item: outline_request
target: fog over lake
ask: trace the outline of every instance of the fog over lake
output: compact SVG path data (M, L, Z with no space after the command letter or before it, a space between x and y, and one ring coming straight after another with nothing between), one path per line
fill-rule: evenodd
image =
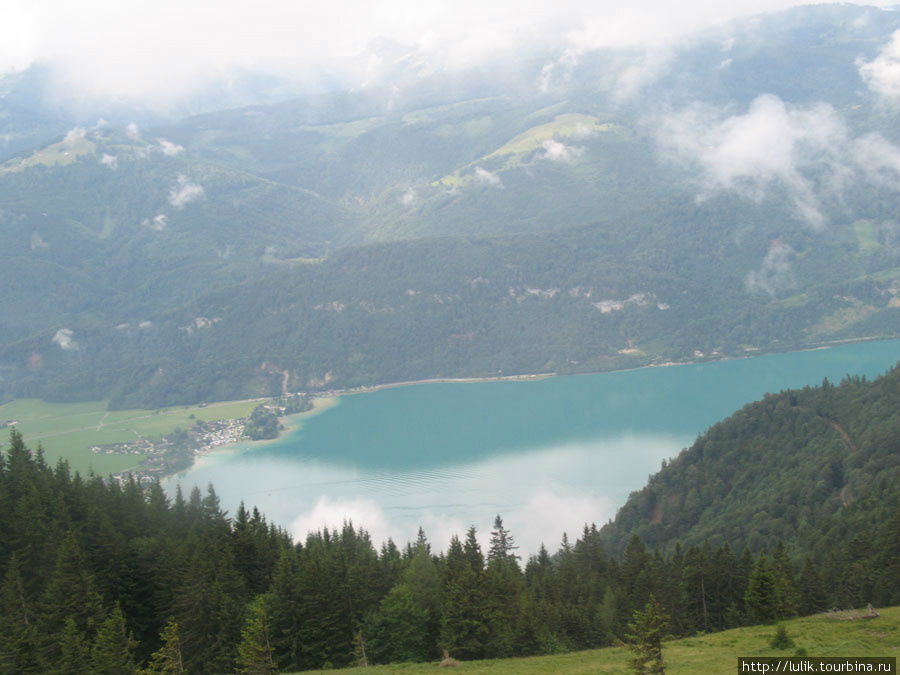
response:
M453 533L461 535L474 523L485 545L495 516L499 512L525 555L535 552L542 542L555 551L565 530L573 541L587 522L606 523L634 489L640 489L665 459L673 457L712 424L768 392L820 383L825 376L838 383L847 373L876 377L900 360L900 341L882 341L736 360L527 381L421 384L342 396L337 404L301 421L299 428L270 443L243 444L211 454L190 470L165 483L170 494L179 482L186 495L194 485L213 483L224 507L233 515L242 499L303 541L308 530L339 526L345 518L369 531L377 548L390 535L399 546L414 538L420 525L437 551L445 549Z

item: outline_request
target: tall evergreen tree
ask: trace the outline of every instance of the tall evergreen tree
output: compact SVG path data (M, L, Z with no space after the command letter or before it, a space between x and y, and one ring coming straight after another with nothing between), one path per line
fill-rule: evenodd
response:
M630 662L630 667L633 672L660 675L665 672L665 668L662 653L662 640L668 625L669 618L651 593L644 610L634 610L633 619L629 624L627 638L629 642L629 646L634 654Z
M106 675L134 675L137 671L134 656L134 649L138 644L128 632L123 614L117 602L111 613L99 628L91 653L91 672Z
M751 620L755 623L767 624L773 623L779 618L780 606L777 583L765 556L761 555L757 560L750 576L745 597L745 604Z
M265 596L258 596L251 604L248 610L248 616L241 635L241 641L238 647L237 672L247 675L267 675L278 672L273 659L273 649L271 637L271 627Z

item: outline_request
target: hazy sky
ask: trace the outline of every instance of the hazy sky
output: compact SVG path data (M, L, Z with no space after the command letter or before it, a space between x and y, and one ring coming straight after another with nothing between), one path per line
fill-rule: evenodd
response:
M323 70L346 75L359 84L380 65L377 58L363 55L373 39L383 37L417 48L420 58L437 68L461 68L526 47L546 44L582 51L602 46L644 45L657 47L713 23L739 16L801 4L792 0L688 0L679 4L658 0L601 1L555 0L461 0L432 2L420 0L336 0L329 2L270 0L4 0L0 5L0 74L20 70L37 61L51 65L63 83L79 94L162 101L180 96L209 77L226 73L231 68L259 68L284 74L308 74Z

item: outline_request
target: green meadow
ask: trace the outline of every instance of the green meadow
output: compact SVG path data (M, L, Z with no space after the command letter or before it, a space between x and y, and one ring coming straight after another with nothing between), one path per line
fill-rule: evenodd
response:
M808 657L900 657L900 606L879 610L880 618L845 620L825 613L784 622L788 635L795 643L794 648L778 650L768 646L776 631L776 626L755 626L665 642L662 651L667 675L737 673L738 656L793 656L802 648ZM452 672L529 675L616 673L629 673L630 650L623 646L548 656L461 662ZM420 664L399 664L369 668L368 673L422 673L439 671L437 662Z
M248 416L259 401L244 401L213 403L205 406L172 407L155 410L121 410L109 411L106 401L78 403L49 403L35 399L19 399L0 405L0 421L17 420L17 427L30 447L43 446L47 463L54 465L59 458L65 458L75 471L103 474L125 470L135 467L144 459L144 455L116 455L94 454L90 447L125 442L139 438L155 438L171 433L177 428L187 428L197 420L210 421ZM0 433L0 443L5 443L8 432L5 428Z

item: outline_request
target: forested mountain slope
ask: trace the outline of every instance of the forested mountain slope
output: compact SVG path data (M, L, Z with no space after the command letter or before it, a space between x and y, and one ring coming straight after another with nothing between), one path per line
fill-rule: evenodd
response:
M389 84L312 94L302 99L207 113L153 128L109 122L72 128L52 141L20 151L0 168L0 398L111 399L115 405L151 406L280 393L285 371L292 391L431 377L586 371L803 347L841 339L896 336L900 309L900 233L895 220L900 192L898 110L874 76L887 62L900 19L895 12L843 5L805 7L721 26L656 57L618 49L592 49L577 57L545 49L491 72L422 72L393 45L382 49L395 60ZM34 101L11 84L4 105ZM24 124L21 138L43 133ZM14 135L19 116L4 117Z
M614 520L602 529L603 538L612 551L621 551L632 534L637 534L650 546L664 551L707 542L714 546L749 547L752 551L771 550L778 540L792 542L793 549L821 562L831 559L840 548L849 546L861 557L888 555L879 540L866 534L891 522L900 504L900 366L874 381L850 377L837 386L825 381L821 386L781 392L749 404L729 418L713 426L692 445L660 470L641 491L633 493Z

